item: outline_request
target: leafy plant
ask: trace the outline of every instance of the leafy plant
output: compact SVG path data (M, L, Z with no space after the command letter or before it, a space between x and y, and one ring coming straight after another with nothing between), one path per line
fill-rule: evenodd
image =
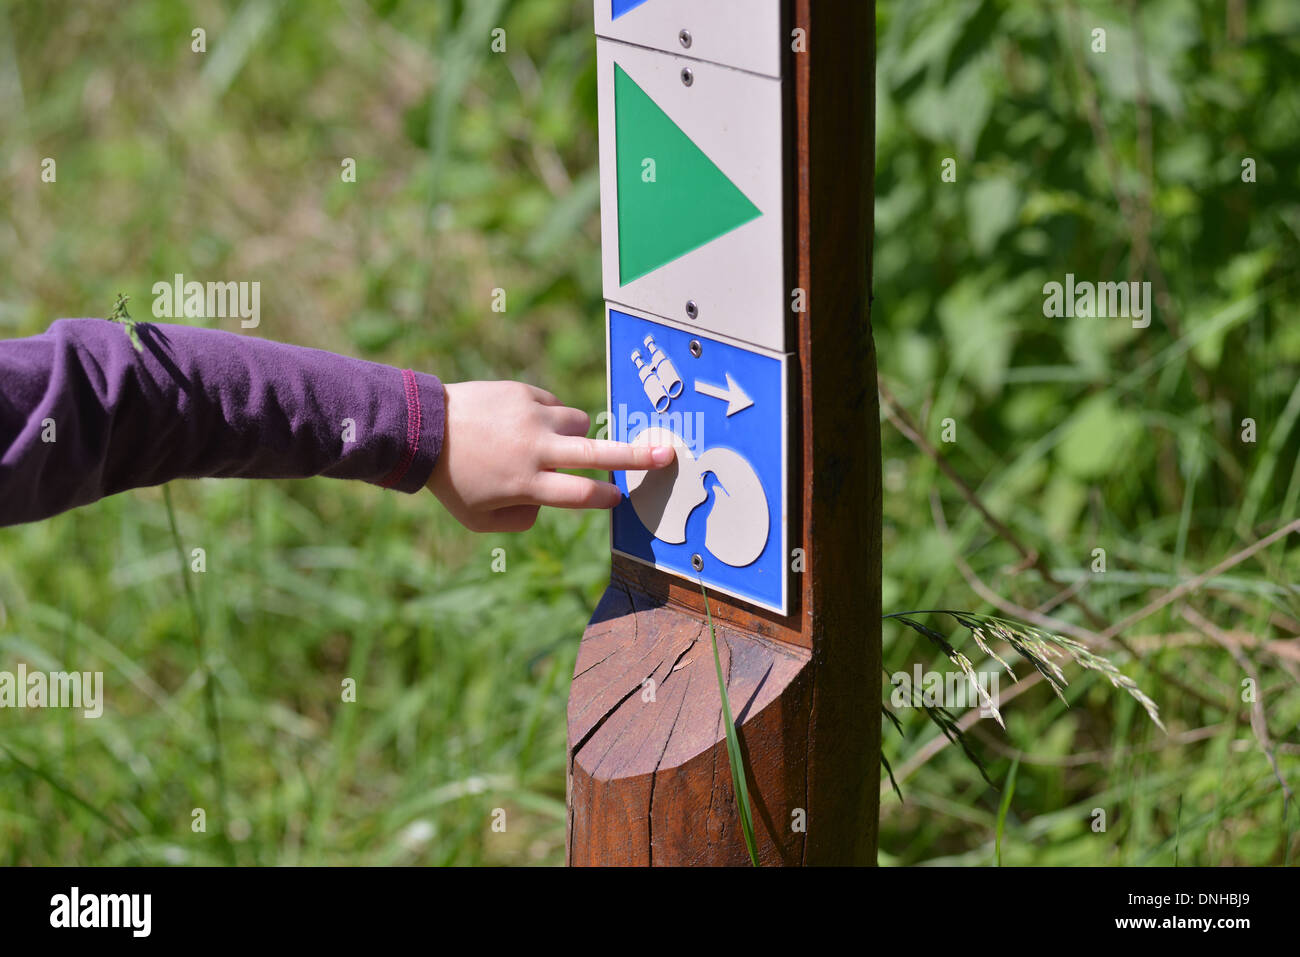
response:
M123 325L124 329L136 352L141 353L143 349L136 326L139 322L130 316L126 306L131 297L118 293L112 312L106 318L110 321Z

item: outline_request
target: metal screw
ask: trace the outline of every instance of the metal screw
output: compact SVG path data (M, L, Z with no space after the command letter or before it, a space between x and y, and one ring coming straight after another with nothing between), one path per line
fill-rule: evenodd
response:
M700 358L702 351L702 347L699 340L690 340L689 349L693 357Z
M688 30L683 29L679 33L679 40L683 48L690 48L692 44L692 35Z
M702 571L704 563L701 555L697 553L692 555L691 563L693 568L697 571Z
M684 85L688 87L692 86L694 78L692 70L688 67L681 70L681 79Z
M698 317L699 312L697 304L692 299L686 303L685 311L689 319L694 320Z

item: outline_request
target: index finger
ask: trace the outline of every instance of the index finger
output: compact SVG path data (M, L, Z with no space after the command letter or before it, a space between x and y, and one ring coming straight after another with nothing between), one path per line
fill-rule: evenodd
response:
M670 464L676 454L671 446L634 445L610 440L594 439L577 436L554 436L544 455L546 466L552 468L583 469L600 469L612 471L658 469Z

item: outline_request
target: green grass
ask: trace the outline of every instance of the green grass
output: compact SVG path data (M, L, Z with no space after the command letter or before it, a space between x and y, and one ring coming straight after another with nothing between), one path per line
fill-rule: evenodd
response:
M733 787L733 793L747 853L753 866L760 866L752 818L752 808L748 792L747 776L734 718L730 703L717 645L717 639L706 589L701 580L700 585L704 602L721 704L728 757Z
M1296 517L1300 494L1300 325L1294 317L1300 233L1300 15L1288 0L1248 3L1244 42L1228 38L1221 2L1144 1L1140 39L1125 4L1079 2L1078 30L1105 25L1110 52L1073 57L1075 29L1061 4L880 2L875 332L883 380L981 503L1041 559L1036 567L990 525L928 455L884 421L884 609L947 608L1018 619L989 599L1035 610L1072 585L1103 625L1069 601L1049 605L1054 622L1094 634ZM560 863L564 859L565 703L577 642L609 572L605 518L555 512L522 537L470 536L432 500L319 479L304 482L185 482L134 492L35 525L0 530L0 665L105 671L105 716L0 709L0 859L7 863ZM60 316L103 316L122 292L136 318L149 317L151 283L171 277L262 281L262 335L463 378L525 378L594 413L603 406L594 50L588 0L196 2L0 3L0 337L34 334ZM1298 540L1292 535L1123 631L1131 648L1096 647L1154 701L1168 734L1106 676L1076 669L1058 696L1046 680L998 705L1007 729L979 721L964 737L1000 790L918 709L901 709L883 744L904 799L882 777L881 862L895 864L1293 864L1299 822L1252 730L1241 664L1183 612L1245 638L1280 772L1295 785L1300 747ZM1171 296L1149 329L1042 316L1041 285L1050 279L1151 277L1154 254ZM952 668L948 655L908 627L885 624L885 670ZM1115 191L1152 214L1148 259ZM1000 667L973 642L947 637L977 672ZM491 54L486 29L505 27L509 52ZM1258 183L1239 181L1243 155L1258 160ZM189 51L194 26L208 30L208 54ZM1140 42L1148 76L1140 97L1133 49ZM57 183L39 182L41 158L57 159ZM358 182L339 180L342 158L357 159ZM1139 132L1144 108L1152 116L1149 160ZM939 179L943 158L957 159L958 182ZM1239 440L1244 417L1257 421L1258 442ZM507 313L491 312L493 289L507 290ZM194 547L206 549L206 572L189 571ZM1097 547L1106 549L1106 574L1091 571ZM951 416L958 441L939 438Z

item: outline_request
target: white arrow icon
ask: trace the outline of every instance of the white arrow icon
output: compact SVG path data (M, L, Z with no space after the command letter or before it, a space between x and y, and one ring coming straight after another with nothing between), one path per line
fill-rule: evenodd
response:
M697 379L694 384L695 391L710 397L726 400L729 404L725 413L728 417L753 405L753 400L743 391L730 374L726 373L727 388L724 388L701 381Z

